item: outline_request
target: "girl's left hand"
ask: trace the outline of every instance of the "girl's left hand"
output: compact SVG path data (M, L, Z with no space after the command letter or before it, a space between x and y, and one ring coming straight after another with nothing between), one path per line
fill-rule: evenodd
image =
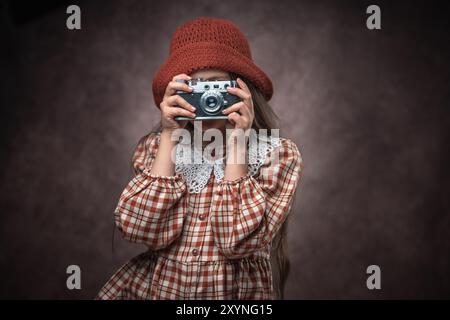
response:
M243 80L237 77L237 81L239 88L228 87L227 90L228 92L241 98L241 101L227 108L222 111L224 115L228 115L228 120L225 128L239 129L243 129L243 131L247 133L247 129L251 129L254 119L254 112L252 96L250 91L248 87Z

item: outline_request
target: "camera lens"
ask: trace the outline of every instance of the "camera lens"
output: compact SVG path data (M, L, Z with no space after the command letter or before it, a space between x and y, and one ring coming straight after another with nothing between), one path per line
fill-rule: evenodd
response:
M217 106L218 101L216 100L218 99L212 96L211 96L206 99L206 104L208 108L213 109Z
M208 91L204 93L200 99L200 105L204 112L210 115L215 115L219 112L220 112L223 102L223 96L218 92L212 91Z

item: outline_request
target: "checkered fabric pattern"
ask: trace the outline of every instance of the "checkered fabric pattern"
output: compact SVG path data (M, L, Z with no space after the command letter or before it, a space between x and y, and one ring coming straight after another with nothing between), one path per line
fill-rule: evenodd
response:
M126 240L147 245L149 250L127 262L110 278L97 295L95 299L273 299L272 271L270 261L271 242L289 213L303 167L301 155L295 143L291 139L281 138L280 145L270 152L255 176L248 174L233 181L217 181L212 173L207 185L200 193L189 193L184 177L179 172L172 176L152 175L150 171L160 142L160 133L151 133L141 139L133 156L135 175L121 195L114 214L117 226Z

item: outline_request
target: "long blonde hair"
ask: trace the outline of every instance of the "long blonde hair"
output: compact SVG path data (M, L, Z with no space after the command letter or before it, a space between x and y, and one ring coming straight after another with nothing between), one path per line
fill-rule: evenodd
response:
M290 215L287 211L287 216L273 240L271 250L271 260L273 279L274 299L284 299L284 290L287 278L290 271L290 261L288 256L287 239L287 221ZM261 129L267 129L267 134L270 135L270 129L280 129L279 124L279 118L268 103L259 89L250 81L236 74L230 73L231 79L235 79L239 76L247 85L252 95L253 100L255 117L252 126L252 128L256 130ZM155 132L160 132L162 128L159 122L151 131L149 134ZM189 121L185 128L192 133L194 129L193 125Z

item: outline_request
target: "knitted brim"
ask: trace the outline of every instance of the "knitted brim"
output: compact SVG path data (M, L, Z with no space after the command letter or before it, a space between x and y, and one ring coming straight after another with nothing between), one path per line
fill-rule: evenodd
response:
M219 44L213 44L210 42L199 42L189 45L187 45L172 53L166 61L157 72L153 81L153 87L154 100L158 109L162 100L167 86L174 76L182 73L189 74L202 69L217 69L238 74L246 78L259 88L266 100L270 100L273 94L273 87L270 78L251 60L228 46Z

